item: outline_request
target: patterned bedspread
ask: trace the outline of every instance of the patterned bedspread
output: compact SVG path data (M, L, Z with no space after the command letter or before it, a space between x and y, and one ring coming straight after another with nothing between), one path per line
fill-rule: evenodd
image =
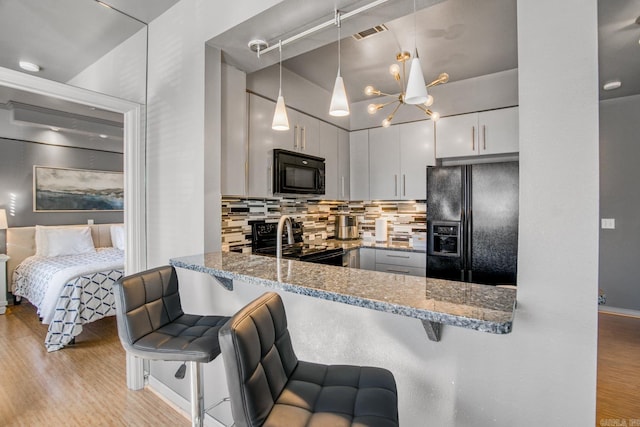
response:
M81 325L115 314L115 304L111 285L124 276L124 251L114 248L100 248L94 253L50 258L33 256L23 261L13 273L13 294L26 298L37 307L38 313L49 326L45 344L49 352L61 349L83 330Z

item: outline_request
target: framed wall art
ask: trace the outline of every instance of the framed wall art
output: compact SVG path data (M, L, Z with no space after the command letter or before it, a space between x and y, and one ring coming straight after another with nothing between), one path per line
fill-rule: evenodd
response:
M33 198L34 212L95 211L122 211L124 206L124 176L122 172L76 169L39 166L34 165L33 178Z

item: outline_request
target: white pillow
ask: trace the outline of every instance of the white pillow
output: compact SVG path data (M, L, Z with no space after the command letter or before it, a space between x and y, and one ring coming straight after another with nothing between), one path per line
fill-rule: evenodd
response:
M121 250L125 250L125 234L124 225L112 225L110 228L111 239L113 247Z
M52 227L36 226L36 255L41 256L50 257L81 254L95 252L95 248L89 227Z

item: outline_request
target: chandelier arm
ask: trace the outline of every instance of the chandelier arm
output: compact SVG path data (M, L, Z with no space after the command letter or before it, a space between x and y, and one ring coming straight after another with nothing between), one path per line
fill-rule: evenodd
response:
M398 110L402 104L402 103L399 102L397 106L396 106L392 112L388 117L390 117L389 121L393 118L395 114Z

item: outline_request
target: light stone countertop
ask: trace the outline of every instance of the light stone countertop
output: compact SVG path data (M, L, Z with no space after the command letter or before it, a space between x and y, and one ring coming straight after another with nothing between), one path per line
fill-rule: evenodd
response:
M347 268L262 256L229 252L215 252L204 254L170 259L171 265L212 275L220 280L222 285L232 291L234 279L275 289L419 319L424 321L461 327L498 334L511 333L516 301L516 290L484 285Z

